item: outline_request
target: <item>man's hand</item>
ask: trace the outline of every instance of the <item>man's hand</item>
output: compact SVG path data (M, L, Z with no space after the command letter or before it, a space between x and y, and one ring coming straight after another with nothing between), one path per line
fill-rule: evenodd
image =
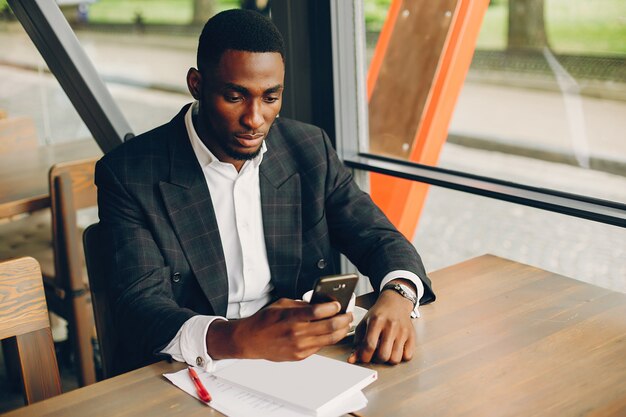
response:
M413 309L412 303L394 291L386 290L380 294L377 301L369 310L355 331L354 347L355 349L348 359L349 363L362 362L368 363L372 361L377 362L393 364L411 360L415 348L416 338L415 330L410 318L410 314Z
M352 313L338 314L341 306L336 302L313 304L287 299L280 299L250 317L232 321L216 321L211 324L207 333L207 351L213 359L236 358L260 358L275 361L284 361L301 360L319 351L322 347L336 343L346 336L352 317Z

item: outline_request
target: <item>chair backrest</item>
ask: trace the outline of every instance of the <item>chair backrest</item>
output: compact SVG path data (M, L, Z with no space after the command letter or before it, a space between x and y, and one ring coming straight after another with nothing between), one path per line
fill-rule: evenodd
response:
M0 340L5 341L8 351L16 353L26 405L57 395L61 393L61 387L53 340L51 332L40 267L36 259L25 257L0 263Z
M55 286L67 291L79 292L84 290L83 273L83 252L76 222L77 210L97 205L97 191L94 181L95 165L98 157L84 160L60 163L53 166L49 172L50 197L51 201L52 225L55 271Z
M96 373L92 342L94 320L92 308L89 304L89 295L84 268L84 252L82 246L81 232L77 224L77 210L88 207L95 207L97 203L97 191L94 181L96 158L55 164L49 171L49 181L52 221L52 242L54 258L54 276L44 276L46 295L51 309L68 320L68 327L71 333L76 366L80 385L87 385L96 381Z
M85 229L83 236L83 244L91 294L94 314L101 357L102 367L102 377L104 379L114 376L113 361L117 343L118 337L117 333L113 324L113 318L108 296L108 286L104 270L104 261L102 256L101 233L101 227L99 223L91 225Z

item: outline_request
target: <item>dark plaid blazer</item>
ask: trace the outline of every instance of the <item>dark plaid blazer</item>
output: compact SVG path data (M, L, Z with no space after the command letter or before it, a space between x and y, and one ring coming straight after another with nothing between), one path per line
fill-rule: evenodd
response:
M154 361L157 354L174 336L185 321L196 314L225 315L228 301L227 271L210 193L189 141L184 121L187 105L172 121L125 143L103 157L95 167L100 222L104 231L103 245L110 284L109 292L120 341L118 356L120 372ZM421 303L435 300L421 260L413 246L392 225L366 194L358 189L350 173L339 160L326 135L320 128L278 117L267 136L267 151L260 166L260 184L266 247L276 297L298 297L311 288L317 277L335 272L333 248L345 254L371 282L377 289L387 272L398 269L413 271L424 280L426 292Z

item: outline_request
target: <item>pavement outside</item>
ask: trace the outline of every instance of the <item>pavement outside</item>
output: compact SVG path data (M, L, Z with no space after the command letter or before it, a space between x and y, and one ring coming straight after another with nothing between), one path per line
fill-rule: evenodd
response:
M626 76L620 80L623 69L619 61L612 70L596 69L601 75L586 79L562 65L563 72L551 75L545 72L545 66L539 71L495 70L479 60L470 70L450 127L450 138L441 155L439 166L520 183L626 203ZM414 240L428 270L434 270L483 253L491 253L618 291L626 292L626 229L432 186ZM76 34L135 131L140 133L171 119L183 104L191 100L184 82L187 69L195 64L196 33L171 36L157 33L82 31ZM0 23L0 106L11 115L29 115L35 118L43 141L53 142L90 137L89 133L53 77L44 71L43 60L19 25ZM499 59L492 56L480 58L484 61Z

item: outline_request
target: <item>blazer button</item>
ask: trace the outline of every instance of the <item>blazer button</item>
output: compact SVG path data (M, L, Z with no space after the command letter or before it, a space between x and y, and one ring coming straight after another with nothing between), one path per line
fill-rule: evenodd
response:
M176 283L180 282L181 277L180 279L181 274L179 272L175 272L171 278L172 282Z
M326 268L327 264L327 263L324 258L320 259L319 259L317 263L317 268L321 270Z

